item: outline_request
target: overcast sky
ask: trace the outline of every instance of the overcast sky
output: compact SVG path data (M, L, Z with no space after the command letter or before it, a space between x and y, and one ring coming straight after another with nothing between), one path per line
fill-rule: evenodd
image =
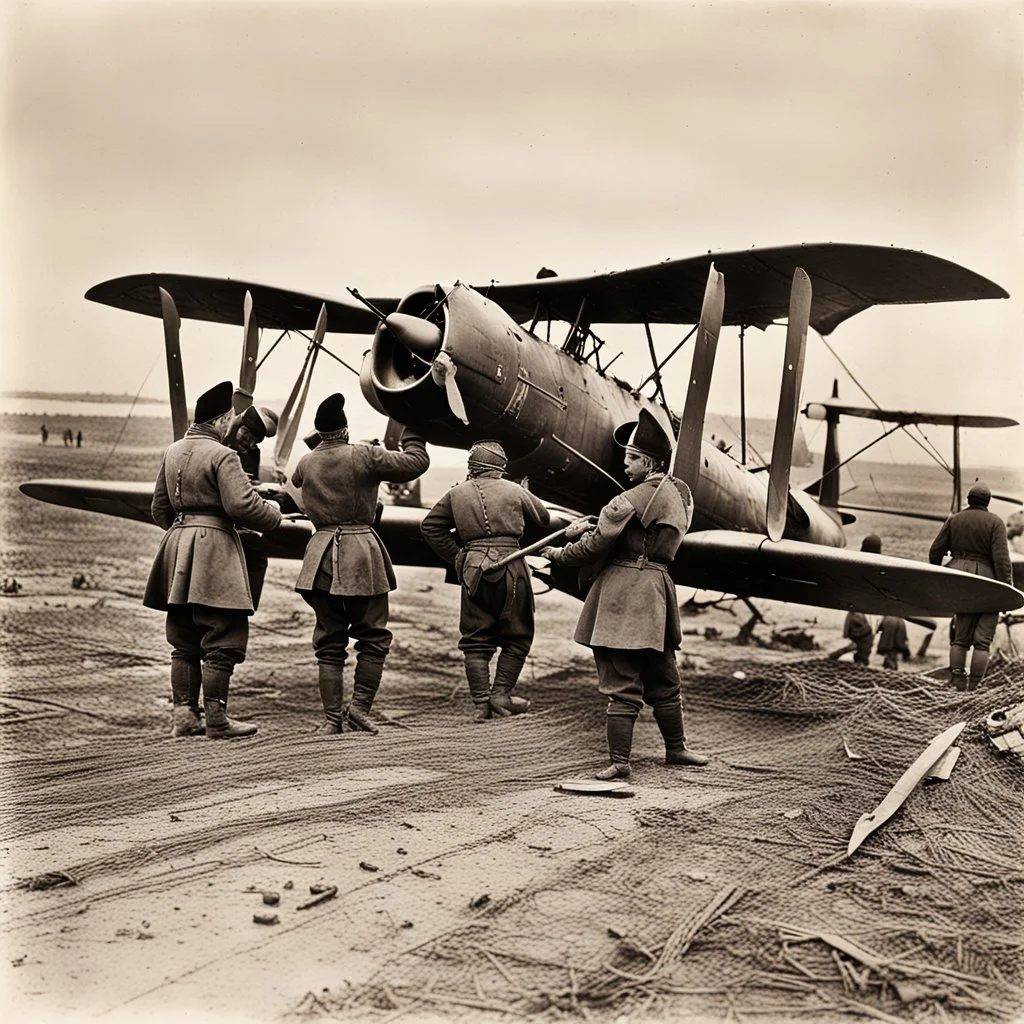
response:
M958 3L491 3L114 2L31 0L3 5L5 47L3 349L4 388L136 392L159 397L165 390L159 322L84 301L86 288L113 275L157 270L229 276L337 297L351 284L367 294L401 295L426 282L528 280L542 264L572 277L713 251L814 241L847 241L920 249L968 267L1008 289L1010 300L872 309L842 325L828 340L875 400L886 406L1024 417L1024 268L1022 122L1024 87L1024 3ZM190 396L238 370L240 330L185 322L182 348ZM748 333L749 412L774 416L784 331ZM965 463L1024 466L1024 429L964 433ZM803 396L822 397L838 375L843 398L864 399L812 331ZM726 330L720 347L711 407L725 413L738 409L736 332ZM359 427L371 432L375 414L362 415L355 378L322 358L310 403L340 388ZM287 395L302 352L299 340L269 361L259 389L267 397ZM615 371L635 378L647 372L642 329ZM357 366L368 339L333 336L331 346ZM849 421L842 446L847 454L876 428ZM875 457L918 458L918 448L894 439ZM671 382L683 404L688 349ZM949 453L949 429L929 428L929 435ZM670 328L658 336L665 353L682 332Z

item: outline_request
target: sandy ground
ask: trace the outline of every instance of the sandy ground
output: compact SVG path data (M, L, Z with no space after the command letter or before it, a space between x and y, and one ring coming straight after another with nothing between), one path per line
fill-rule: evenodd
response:
M39 447L7 437L4 493L4 575L17 575L23 590L0 601L5 656L0 718L3 781L0 924L7 1019L206 1020L562 1018L654 1020L751 1019L707 977L705 995L661 995L659 1002L580 1005L573 965L609 961L622 938L621 921L643 909L636 876L618 880L615 865L645 854L672 881L676 915L761 872L813 872L828 861L848 833L809 846L792 862L785 847L725 842L736 807L768 829L797 826L807 798L794 790L791 804L757 807L759 756L820 727L781 718L762 730L758 717L702 700L702 678L749 674L753 663L778 672L840 646L841 613L759 602L768 623L754 632L763 644L787 627L812 637L816 650L734 643L748 610L737 602L685 618L682 653L689 740L714 759L708 769L666 769L654 723L645 715L637 729L633 798L563 795L552 788L559 779L586 777L605 762L602 709L590 655L570 640L579 605L560 594L538 596L538 636L520 688L534 703L530 715L473 727L457 645L457 593L436 570L401 570L391 606L395 642L375 710L382 713L380 734L319 737L315 667L309 645L313 617L291 590L296 564L272 562L262 607L254 619L249 656L232 681L231 713L261 726L255 739L228 743L169 738L169 689L162 618L137 600L159 535L152 528L39 506L13 491L28 459L39 476ZM464 965L437 952L452 935L502 985L510 970L478 935L516 936L540 921L542 938L507 956L568 964L563 1004L531 1005L495 997L482 972L464 995ZM852 1009L840 1000L802 1019L926 1019L887 1015L863 999ZM665 942L671 906L648 904L649 942ZM941 637L909 670L923 672L945 661ZM318 884L337 887L337 896L303 909ZM787 1020L785 993L758 1017ZM601 872L615 882L597 890L584 880ZM144 476L152 450L140 445L138 472ZM87 573L89 590L70 586L76 571ZM867 806L842 807L851 824ZM911 625L911 644L917 649L926 632ZM262 912L277 915L273 925L253 921Z

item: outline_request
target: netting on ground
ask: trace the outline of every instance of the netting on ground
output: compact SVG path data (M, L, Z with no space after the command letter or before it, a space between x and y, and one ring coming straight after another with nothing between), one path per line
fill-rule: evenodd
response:
M442 1012L446 1018L472 1020L488 1015L672 1020L756 1015L834 1020L865 1016L888 1021L1012 1020L1024 1009L1024 936L1019 913L1024 886L1024 768L1018 760L999 758L976 726L994 706L1018 702L1024 695L1024 662L1006 666L985 690L965 696L914 677L819 660L773 666L746 664L747 681L712 674L692 680L690 715L711 735L720 716L735 716L728 749L713 751L727 768L714 771L716 784L736 789L736 798L712 807L685 811L646 809L634 830L584 863L550 871L456 930L390 960L371 984L336 995L309 995L295 1015L390 1020ZM853 822L875 806L933 736L962 719L969 723L958 742L963 753L949 781L918 785L903 808L849 859L845 851Z

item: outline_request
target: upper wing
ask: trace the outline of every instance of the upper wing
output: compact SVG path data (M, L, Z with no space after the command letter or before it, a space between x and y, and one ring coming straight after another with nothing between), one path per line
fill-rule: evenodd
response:
M671 570L677 582L696 588L844 610L855 609L868 614L917 615L947 617L959 612L976 614L1015 609L1024 606L1024 594L1010 586L986 578L920 562L787 540L773 543L763 536L730 531L713 530L687 534Z
M1008 297L1007 292L994 283L954 263L921 252L877 246L826 243L746 250L741 252L712 254L583 278L548 277L521 284L494 285L477 288L521 322L533 319L559 319L573 324L581 314L587 323L697 323L710 265L725 274L726 294L723 324L763 327L787 315L794 268L802 267L814 282L810 325L825 335L848 318L876 304L917 303Z
M96 284L85 293L87 299L118 308L155 317L162 316L158 289L162 287L173 296L179 315L184 318L236 325L242 325L244 295L251 292L259 327L313 331L322 304L327 306L327 332L373 334L378 324L377 318L365 308L346 301L325 298L275 287L234 280L165 273L151 273L124 276ZM371 302L386 315L396 310L399 300L395 298L371 298Z
M763 327L787 315L793 270L799 265L812 277L814 291L809 324L825 335L843 321L875 304L918 303L1009 297L1000 286L952 262L915 251L865 245L826 243L758 249L697 257L582 278L549 277L520 284L477 286L478 290L503 307L515 320L560 319L574 324L580 315L589 323L697 323L710 263L726 275L727 286L723 324ZM351 303L243 281L152 272L115 278L93 286L85 295L90 300L155 317L161 316L158 286L172 294L181 317L237 325L241 324L245 291L251 291L260 327L313 330L321 304L327 304L328 332L373 334L378 320L367 310ZM386 315L397 310L399 299L374 297L369 300Z

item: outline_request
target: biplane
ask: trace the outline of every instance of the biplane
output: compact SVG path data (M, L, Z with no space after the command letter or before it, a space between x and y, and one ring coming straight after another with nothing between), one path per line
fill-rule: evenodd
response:
M306 346L306 358L282 415L273 461L278 472L287 465L318 354L328 333L373 336L358 376L365 401L395 424L413 426L433 445L466 449L481 436L499 439L510 455L509 476L523 478L564 524L579 514L592 514L626 486L619 439L646 407L677 440L673 471L688 483L694 495L694 520L670 572L677 583L696 589L877 614L912 616L1011 610L1024 605L1024 593L995 581L909 560L846 550L843 528L856 518L818 487L818 497L789 485L808 327L824 335L870 306L1006 298L1004 289L966 268L925 253L885 247L826 243L711 254L594 276L564 279L546 270L522 284L423 286L402 297L332 299L241 281L162 273L134 275L102 282L85 293L88 299L163 320L175 438L184 433L187 417L178 336L181 317L244 327L239 409L251 400L258 366L284 337L298 335ZM723 325L738 326L741 347L746 329L784 322L787 335L774 442L768 471L761 474L702 438L718 336ZM103 481L38 479L21 485L22 492L46 502L149 522L151 486ZM418 532L424 509L387 505L377 529L396 564L439 565ZM651 357L652 371L639 385L616 379L599 326L635 324ZM664 368L691 339L693 352L686 398L681 413L671 407L661 377ZM294 519L263 539L268 557L300 557L310 533L308 522ZM666 358L657 358L650 325L690 327ZM576 573L551 567L534 571L560 590L576 592ZM258 329L280 334L260 360Z

